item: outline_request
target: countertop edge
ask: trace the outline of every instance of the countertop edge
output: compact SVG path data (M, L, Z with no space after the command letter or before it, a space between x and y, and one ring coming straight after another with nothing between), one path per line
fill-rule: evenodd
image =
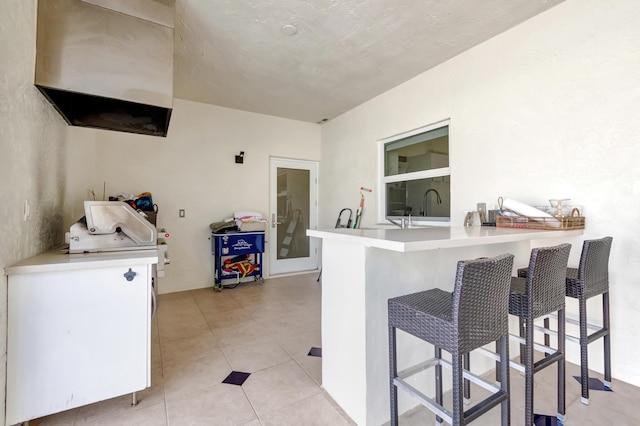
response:
M54 272L108 267L129 266L133 264L158 264L158 249L154 249L125 251L121 252L74 254L68 254L64 253L59 249L50 250L19 262L13 265L4 268L4 273L6 276L31 273Z
M474 246L481 244L497 244L549 238L570 237L583 234L585 230L543 230L516 228L506 228L476 227L476 230L480 230L487 235L471 235L464 238L428 238L412 241L401 241L391 238L380 237L380 232L385 229L359 230L348 231L353 233L348 235L344 229L307 230L307 236L362 245L368 247L372 247L400 252L409 252L450 248ZM457 227L457 229L452 228L452 232L465 230L465 227ZM411 233L413 229L405 229L402 233ZM422 229L424 234L426 228L415 228ZM470 232L474 232L472 227ZM442 228L432 228L440 230Z

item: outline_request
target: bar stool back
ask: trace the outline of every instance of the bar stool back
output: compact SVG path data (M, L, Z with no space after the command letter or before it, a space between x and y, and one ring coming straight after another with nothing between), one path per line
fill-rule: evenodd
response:
M520 325L520 335L525 338L525 344L521 351L521 362L524 366L525 372L525 425L529 426L533 424L534 380L534 373L556 362L558 363L558 420L564 421L565 413L565 362L564 358L565 338L565 276L571 245L565 243L554 247L536 248L532 250L526 278L513 277L509 298L509 313L519 317ZM534 319L554 312L558 312L558 349L534 364Z
M578 268L567 268L566 285L566 296L578 299L579 307L579 326L580 330L582 403L589 405L588 351L588 344L602 337L604 341L604 386L611 389L610 321L609 308L609 290L608 267L612 237L603 237L605 238L584 241L580 260ZM603 326L589 336L587 329L588 325L586 303L588 299L598 295L602 295Z
M389 342L390 361L391 425L398 425L397 388L406 390L426 407L435 413L437 422L441 423L443 419L453 425L465 425L501 403L502 425L509 425L508 334L508 294L514 255L505 254L494 258L458 261L453 294L438 288L389 299L388 304ZM506 379L502 381L500 388L488 382L482 385L495 393L465 412L463 410L463 378L476 382L481 379L463 371L463 358L469 352L490 342L498 342L503 368L502 373ZM435 358L398 373L396 353L396 329L400 329L435 346ZM435 366L436 380L435 402L406 382L406 377ZM451 365L453 376L453 411L446 410L442 404L442 365L449 363L441 358L443 349L451 353L452 360Z
M578 341L581 351L581 403L589 405L588 344L602 337L604 342L604 385L607 389L611 389L610 318L609 291L608 266L612 241L612 237L603 237L602 239L584 240L578 268L567 268L566 275L566 296L577 299L579 304L579 322L580 336L579 341L571 336L566 338ZM602 294L602 301L603 323L602 327L594 326L588 323L586 305L587 299ZM518 276L527 277L527 269L523 268L518 270ZM597 329L594 333L588 335L588 328ZM549 320L545 319L545 328L549 328ZM545 335L545 344L548 344L548 335ZM571 319L566 322L576 322Z

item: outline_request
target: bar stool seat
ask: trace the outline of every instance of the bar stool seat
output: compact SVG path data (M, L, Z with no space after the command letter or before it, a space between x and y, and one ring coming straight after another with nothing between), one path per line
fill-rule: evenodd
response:
M508 338L508 293L513 262L513 255L505 254L494 258L463 261L458 262L454 288L452 294L437 288L389 299L388 304L391 422L392 426L398 425L398 388L406 390L426 407L436 414L438 424L444 420L453 425L465 425L497 405L501 404L502 425L509 425ZM464 370L463 366L470 351L492 342L497 342L503 366L502 373L508 378L498 387ZM434 358L397 373L396 328L434 345ZM405 379L431 367L435 367L436 383L435 400L428 397L408 383ZM467 380L473 381L492 391L491 395L465 412L463 408L463 386ZM443 406L442 367L450 364L453 376L453 410L449 411ZM442 349L451 354L451 364L442 359Z
M565 243L554 247L536 248L532 250L526 278L516 277L511 278L511 287L509 297L509 313L519 317L520 336L524 338L524 344L521 344L521 362L524 366L525 380L525 426L533 425L534 414L533 410L534 400L534 374L539 371L557 362L558 372L558 405L557 420L565 421L565 361L564 357L565 339L565 276L571 245ZM534 363L534 319L553 313L558 312L558 340L557 349L544 348L548 354L541 360ZM502 380L498 373L498 380Z
M567 320L568 322L579 324L580 334L578 342L581 348L581 403L588 405L589 397L588 344L602 337L604 342L604 384L605 388L611 389L611 359L610 336L610 315L608 266L612 241L612 237L603 237L603 238L584 241L578 268L566 268L565 293L567 297L578 299L579 309L579 322ZM602 295L603 326L596 326L588 324L586 302L590 297ZM527 277L527 268L518 269L518 276ZM588 327L597 330L591 334L588 334ZM546 329L549 325L549 321L545 318L544 323ZM577 340L572 336L566 336L570 340ZM548 342L548 336L545 336L545 342Z

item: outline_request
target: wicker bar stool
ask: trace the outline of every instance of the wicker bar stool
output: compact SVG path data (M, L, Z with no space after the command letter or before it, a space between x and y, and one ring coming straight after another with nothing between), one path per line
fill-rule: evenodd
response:
M579 324L580 334L579 340L571 336L566 336L567 340L572 340L580 343L581 363L581 386L582 390L581 403L589 405L588 344L602 337L604 342L604 387L611 389L610 316L608 266L612 240L612 236L603 238L584 241L578 268L567 268L566 275L566 296L577 299L579 304L579 321L567 320L569 322ZM588 324L586 303L588 299L598 295L602 295L602 301L603 323L602 327ZM518 276L527 277L527 269L518 269ZM546 317L544 321L545 328L549 328L549 321ZM596 330L593 334L588 334L588 328ZM548 335L545 335L545 342L548 342Z
M437 288L394 298L388 300L389 347L390 359L390 379L391 425L398 425L398 388L407 391L423 405L435 413L437 422L445 421L453 425L465 425L501 403L502 425L509 425L510 417L509 411L508 295L514 255L505 254L493 258L462 261L458 262L453 294ZM503 368L501 374L506 378L499 387L463 369L469 352L490 342L498 342ZM396 329L399 329L434 345L435 357L401 372L397 371L396 344ZM405 379L431 367L435 367L436 380L435 401L408 384ZM466 380L473 381L494 393L465 412L463 409L463 390ZM443 406L442 365L451 367L453 375L453 410L449 411ZM450 352L452 360L451 364L442 359L442 350Z
M524 344L521 344L521 362L524 366L525 380L525 425L529 426L533 424L534 415L533 411L534 395L534 374L556 362L558 363L558 407L557 420L565 421L565 276L571 245L565 243L554 247L536 248L532 250L526 278L518 277L512 277L509 298L509 313L519 317L520 336L524 338ZM534 363L534 347L538 346L534 343L534 320L554 312L558 314L557 349L553 350L547 347L537 348L545 350L547 356Z

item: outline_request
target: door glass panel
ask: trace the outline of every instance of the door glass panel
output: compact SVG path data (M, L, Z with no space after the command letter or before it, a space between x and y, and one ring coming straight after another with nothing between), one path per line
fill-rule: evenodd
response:
M278 240L277 251L277 260L285 259L309 257L310 251L309 237L305 234L309 224L310 212L310 196L309 192L310 182L310 170L305 170L277 167L277 216L278 220L277 231Z

